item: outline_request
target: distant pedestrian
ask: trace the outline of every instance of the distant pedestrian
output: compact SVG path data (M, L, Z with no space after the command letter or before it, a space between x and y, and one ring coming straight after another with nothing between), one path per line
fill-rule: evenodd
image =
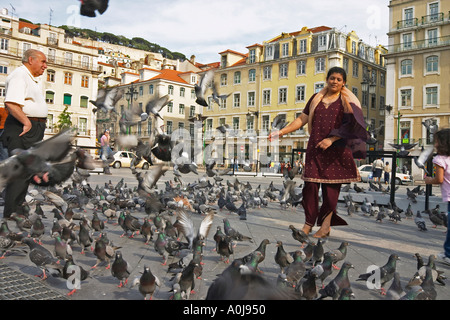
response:
M382 172L384 168L383 161L382 162L381 158L377 158L373 163L372 167L373 169L373 178L374 182L380 182Z
M101 138L101 150L100 157L103 162L104 172L104 174L111 175L109 164L113 155L113 152L110 146L110 134L109 130L105 130L103 135Z
M384 176L385 184L389 184L390 178L391 166L390 168L389 162L386 162L385 166L384 167Z
M434 144L437 154L433 159L433 163L436 169L434 177L425 177L424 180L426 184L441 184L442 201L447 202L447 218L450 223L450 129L442 129L434 134ZM450 265L450 234L447 222L447 228L446 239L444 243L444 252L439 254L438 255L438 260L449 265Z

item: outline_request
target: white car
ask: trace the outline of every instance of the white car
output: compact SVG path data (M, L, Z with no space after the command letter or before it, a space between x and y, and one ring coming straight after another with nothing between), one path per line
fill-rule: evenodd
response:
M109 165L115 168L118 168L125 167L129 168L132 160L132 159L137 156L132 152L128 151L116 151L114 155L114 161ZM141 168L145 170L147 170L148 169L150 165L146 160L142 159L136 166L136 168Z
M361 165L358 169L361 177L361 181L363 182L367 182L370 180L368 179L373 179L372 165L371 164L367 164L365 165ZM395 183L397 185L413 183L413 177L410 175L405 174L397 172L396 174ZM381 182L384 182L384 170L381 175ZM391 171L390 176L391 180L392 179L393 175Z

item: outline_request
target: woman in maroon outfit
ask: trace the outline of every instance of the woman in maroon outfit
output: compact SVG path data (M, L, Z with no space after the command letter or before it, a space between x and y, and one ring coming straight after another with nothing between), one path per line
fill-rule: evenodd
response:
M313 236L317 238L323 238L328 236L332 226L348 224L338 216L336 210L341 184L360 181L360 177L354 161L354 157L365 158L365 141L369 139L359 101L353 93L345 87L346 79L345 69L334 67L329 70L326 78L327 86L318 93L311 97L300 116L286 127L269 135L269 140L276 138L297 130L307 123L310 136L307 147L305 164L302 178L305 182L303 189L303 198L302 202L305 212L305 223L302 230L308 235L313 227L316 223L320 228ZM318 193L321 186L323 202L320 208Z

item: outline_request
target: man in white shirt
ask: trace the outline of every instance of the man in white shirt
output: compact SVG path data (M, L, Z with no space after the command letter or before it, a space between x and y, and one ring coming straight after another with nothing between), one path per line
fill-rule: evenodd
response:
M46 121L48 113L48 109L43 95L39 77L44 73L47 66L47 62L45 54L38 50L30 49L24 52L22 60L23 65L15 69L6 79L6 85L5 106L8 110L9 114L5 122L4 132L1 137L4 145L8 150L10 157L13 150L18 149L27 149L43 139L46 126ZM4 218L8 218L14 212L22 206L30 181L17 179L6 186L5 191L5 205L3 214Z

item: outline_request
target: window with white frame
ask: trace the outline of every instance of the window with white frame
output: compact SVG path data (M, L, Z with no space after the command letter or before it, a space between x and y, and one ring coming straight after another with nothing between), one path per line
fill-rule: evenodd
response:
M279 88L278 101L279 104L286 104L287 102L287 88L285 87L281 87L283 88Z
M5 97L6 93L6 88L4 86L0 86L0 97Z
M306 60L301 60L297 61L297 75L305 75L306 73Z
M222 109L226 109L227 105L227 99L220 99L219 102L219 108Z
M233 130L239 130L239 119L240 121L239 117L233 117Z
M80 117L78 120L78 133L81 135L86 135L87 133L87 118Z
M236 71L234 74L234 84L240 84L241 82L241 73L240 71Z
M174 93L174 86L170 85L168 87L168 94L173 95Z
M154 94L154 86L155 85L151 84L149 86L149 94Z
M434 107L438 106L438 86L435 85L425 86L425 106L430 107Z
M23 51L24 52L28 50L29 49L31 49L31 44L29 43L24 42L22 45Z
M173 122L169 120L166 123L166 133L168 134L172 134L173 130Z
M401 75L403 76L408 75L412 75L412 65L413 67L412 59L405 59L401 61Z
M343 69L344 69L347 74L349 70L349 59L344 57L343 60Z
M8 72L8 67L5 65L0 65L0 74L7 74Z
M220 79L220 85L222 86L226 86L227 84L227 74L221 74Z
M406 27L410 27L413 26L414 22L414 9L412 8L405 8L403 11L403 15L405 22L404 26Z
M233 107L236 108L240 107L241 100L241 96L240 93L234 93L233 96Z
M263 80L271 80L272 72L272 66L270 65L268 66L264 66L263 71Z
M437 55L434 55L426 57L426 72L429 73L434 73L438 72L439 61L439 57Z
M318 50L325 50L327 47L327 35L320 35L318 38Z
M266 46L265 55L267 60L273 59L274 54L274 50L273 45L268 45Z
M173 102L169 102L167 106L167 111L168 113L172 113L173 111Z
M185 89L186 88L182 87L180 89L180 97L185 97Z
M70 52L65 52L64 57L64 63L67 65L72 65L73 59L73 54Z
M307 41L306 39L303 39L299 40L299 53L307 53Z
M413 34L411 33L406 33L402 34L402 45L403 49L410 49L412 48Z
M266 106L271 104L271 91L270 89L267 89L263 90L263 105L267 105Z
M305 101L306 87L305 85L297 85L296 88L295 101L298 102L303 102Z
M246 117L247 121L247 132L252 133L254 129L254 116L252 115Z
M270 129L270 117L269 115L266 115L262 116L262 130L265 131L269 131Z
M56 60L56 50L52 48L49 48L48 50L47 61L51 62L55 62Z
M325 58L321 57L320 58L316 58L315 63L315 67L316 73L320 73L325 72Z
M256 70L254 69L250 69L248 73L249 81L250 82L255 82L256 80Z
M54 104L55 94L53 91L46 91L46 103L49 104Z
M256 61L256 51L255 49L251 49L249 52L249 63L255 63Z
M435 22L439 20L439 2L428 3L428 9L429 21L431 22Z
M403 108L412 108L412 89L408 89L410 88L406 89L400 89L400 107Z
M183 104L179 104L179 114L184 115L185 113L185 105Z
M289 43L284 43L281 45L282 49L282 57L286 57L289 56Z
M190 117L194 117L195 115L195 111L196 107L191 105L189 111L189 115Z
M287 78L288 76L288 63L281 63L279 66L279 72L280 74L279 73L280 78Z
M427 42L429 46L433 46L437 45L438 41L438 29L436 28L432 28L434 29L428 29L426 33L427 35Z
M359 63L357 61L353 61L352 76L358 78L359 76Z
M250 107L254 107L255 105L255 99L256 93L254 91L250 91L249 93L248 91L247 98L247 105Z
M8 50L9 43L9 39L1 38L0 39L0 50Z
M314 86L314 93L318 93L319 91L323 89L325 84L323 82L321 83L316 83Z

